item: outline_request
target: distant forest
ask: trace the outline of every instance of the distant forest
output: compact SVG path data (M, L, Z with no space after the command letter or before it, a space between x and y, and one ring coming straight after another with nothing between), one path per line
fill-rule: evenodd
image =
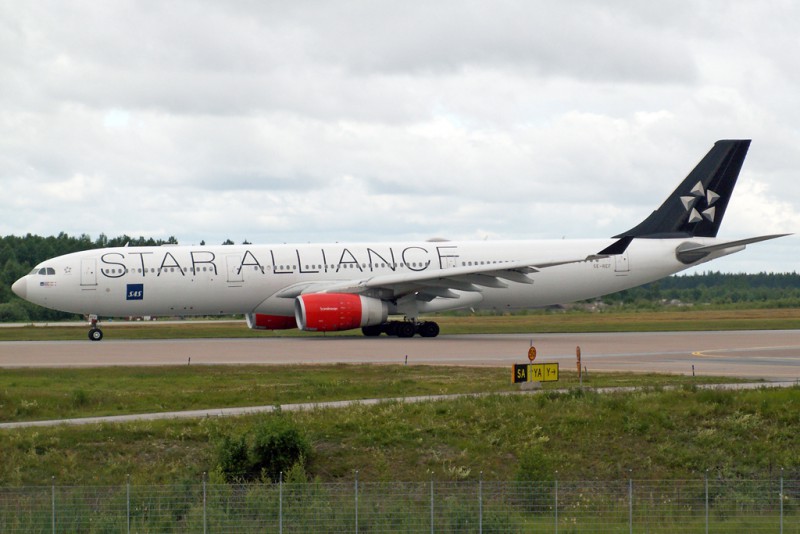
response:
M793 273L726 274L711 271L700 274L673 276L656 282L610 295L585 303L597 308L628 309L654 309L664 307L708 305L720 307L765 308L800 307L800 275ZM156 246L164 244L178 244L174 236L164 240L140 237L136 239L126 235L110 238L103 234L93 241L87 234L75 237L61 233L57 236L44 237L30 234L23 237L7 236L0 238L0 265L3 269L0 284L0 322L48 321L74 319L75 315L50 310L25 302L12 293L11 285L41 261L57 256L88 249L118 246ZM228 240L221 244L231 245L234 241Z

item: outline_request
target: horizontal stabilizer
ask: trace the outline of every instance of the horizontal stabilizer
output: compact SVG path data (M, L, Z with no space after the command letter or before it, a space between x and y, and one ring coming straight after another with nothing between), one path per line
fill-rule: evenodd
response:
M676 250L676 258L683 263L688 264L701 260L713 252L736 247L742 247L746 245L773 239L786 236L792 234L775 234L771 235L762 236L708 245L703 245L698 243L686 242L678 246Z

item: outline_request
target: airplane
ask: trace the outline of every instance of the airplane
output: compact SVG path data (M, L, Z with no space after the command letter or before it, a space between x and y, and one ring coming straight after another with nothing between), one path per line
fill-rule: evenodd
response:
M711 260L743 250L746 245L788 235L779 233L729 241L716 237L751 140L719 140L659 208L633 228L607 239L498 241L451 241L440 239L416 242L335 244L114 247L72 253L44 261L11 287L18 296L41 306L90 317L89 340L98 341L104 337L97 318L129 316L197 316L243 314L250 329L292 329L322 332L361 329L364 336L435 337L440 333L437 322L419 319L422 314L469 308L502 311L540 307L593 298L648 283Z

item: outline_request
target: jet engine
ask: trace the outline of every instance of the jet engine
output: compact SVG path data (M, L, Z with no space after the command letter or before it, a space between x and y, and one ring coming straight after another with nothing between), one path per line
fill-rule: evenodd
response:
M295 300L295 317L298 327L303 330L312 331L339 331L380 324L386 322L388 315L388 307L386 303L378 299L351 294L319 293L302 295Z
M246 316L247 325L250 329L259 330L272 330L293 329L298 327L294 316L280 316L255 313L248 313Z

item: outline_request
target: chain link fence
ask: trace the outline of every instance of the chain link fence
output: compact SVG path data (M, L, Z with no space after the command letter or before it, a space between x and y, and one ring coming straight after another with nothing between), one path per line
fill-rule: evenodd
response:
M535 532L569 533L590 532L800 532L800 480L657 480L502 482L493 481L361 482L357 479L347 483L298 483L214 485L203 482L161 486L82 486L0 487L0 532L84 533L255 532L301 533L310 532Z

